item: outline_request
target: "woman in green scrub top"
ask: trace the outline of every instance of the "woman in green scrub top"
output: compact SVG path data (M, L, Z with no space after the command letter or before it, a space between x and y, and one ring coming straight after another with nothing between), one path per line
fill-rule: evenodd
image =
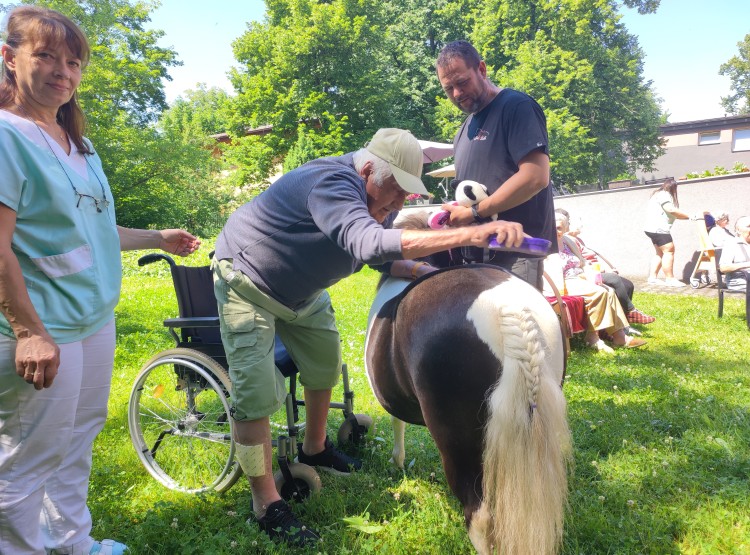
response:
M75 94L91 52L84 34L71 20L55 11L23 5L9 12L3 36L0 93L0 343L0 553L27 554L62 553L116 555L126 551L126 545L112 540L95 541L91 536L92 520L86 503L93 441L105 423L115 346L114 308L118 301L121 279L120 250L159 248L172 254L189 255L200 245L197 238L183 230L136 230L117 226L111 191L94 146L83 136L84 119Z

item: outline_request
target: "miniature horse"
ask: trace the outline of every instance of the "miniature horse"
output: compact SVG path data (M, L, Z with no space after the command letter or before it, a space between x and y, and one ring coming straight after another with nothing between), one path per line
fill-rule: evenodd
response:
M365 363L370 384L379 402L393 417L395 442L392 460L402 468L404 459L404 422L427 426L439 449L448 484L462 504L470 540L479 554L547 554L560 550L567 493L567 473L571 442L561 384L566 366L560 324L548 301L533 287L499 267L477 264L443 269L412 282L388 278L380 289L372 308L365 349Z

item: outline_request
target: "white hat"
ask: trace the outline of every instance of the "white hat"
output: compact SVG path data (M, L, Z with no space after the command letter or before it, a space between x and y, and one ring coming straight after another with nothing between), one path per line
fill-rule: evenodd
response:
M423 195L429 194L421 180L423 161L422 150L417 140L409 131L393 128L382 128L376 132L365 148L370 152L389 163L392 173L398 184L405 192Z

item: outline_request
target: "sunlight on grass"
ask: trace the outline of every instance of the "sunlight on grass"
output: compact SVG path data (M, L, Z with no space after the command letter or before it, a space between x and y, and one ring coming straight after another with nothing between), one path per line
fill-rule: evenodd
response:
M744 322L744 308L738 299L727 299L724 319L716 318L716 299L671 295L637 294L636 305L659 319L642 330L649 344L640 350L620 350L611 358L582 348L580 339L574 337L565 388L575 446L575 470L570 482L570 508L566 518L564 554L631 553L741 554L750 552L750 518L747 511L750 468L750 378L747 360L749 334ZM129 544L134 554L290 553L286 547L273 545L256 527L244 524L250 513L249 487L243 478L225 494L186 495L165 489L148 475L133 450L127 428L127 403L135 378L144 362L160 351L174 346L161 320L176 315L177 308L166 263L137 268L135 255L127 255L122 300L117 309L118 341L108 423L96 443L90 501L97 537L114 537ZM323 474L323 491L295 509L303 520L321 533L325 541L310 553L464 554L473 552L464 528L461 506L449 491L435 446L425 429L407 427L405 473L393 468L388 461L392 447L390 419L371 394L362 361L366 320L377 276L367 268L331 289L342 345L355 396L355 411L373 416L376 427L359 450L365 470L346 479ZM335 437L342 419L339 411L331 411L328 434ZM189 263L206 264L207 245ZM381 527L373 530L350 525L365 522ZM341 397L341 386L334 391L334 399Z

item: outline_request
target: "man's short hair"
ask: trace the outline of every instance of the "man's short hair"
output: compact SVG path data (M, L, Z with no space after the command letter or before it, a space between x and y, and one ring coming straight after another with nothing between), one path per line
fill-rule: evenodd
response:
M444 67L451 63L456 58L462 59L468 68L473 69L478 68L482 58L472 44L464 40L459 40L447 44L440 52L436 62L437 67Z
M372 164L373 178L374 182L378 187L382 187L386 180L393 175L388 162L380 158L365 148L363 148L354 152L353 159L353 163L356 171L359 173L367 162L371 162Z

